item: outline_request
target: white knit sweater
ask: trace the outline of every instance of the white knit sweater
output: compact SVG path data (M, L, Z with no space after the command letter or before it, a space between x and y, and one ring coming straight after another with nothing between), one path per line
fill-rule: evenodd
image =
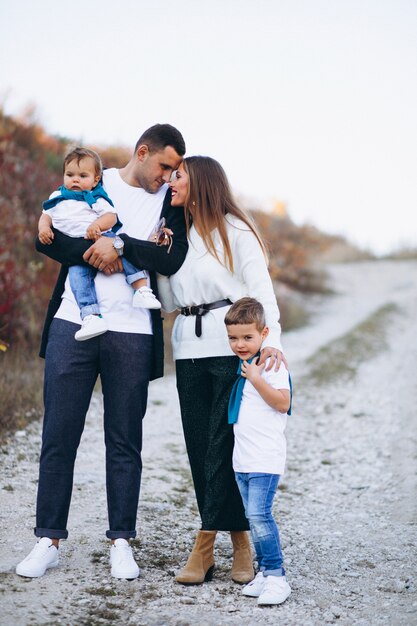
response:
M179 309L185 306L198 305L228 298L233 302L245 296L256 298L265 308L266 322L270 332L263 345L282 349L280 340L281 330L279 319L280 315L264 255L255 236L242 221L229 215L225 218L233 257L234 273L232 273L213 256L207 250L202 239L193 226L190 230L189 247L185 261L177 273L169 278L174 306ZM182 359L221 356L229 356L233 354L229 346L224 318L229 307L223 307L208 312L202 319L202 337L197 337L195 333L195 317L180 315L176 318L172 333L173 356L175 360ZM219 258L223 260L223 247L217 231L213 237Z

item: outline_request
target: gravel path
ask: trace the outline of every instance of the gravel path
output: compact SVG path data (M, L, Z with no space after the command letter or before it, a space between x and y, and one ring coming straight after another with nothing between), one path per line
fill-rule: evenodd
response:
M41 626L64 625L201 626L276 624L301 626L322 624L408 626L417 625L416 552L417 496L417 262L370 262L329 268L336 296L308 299L313 318L308 328L287 334L284 340L296 387L294 410L288 426L288 468L274 507L280 526L288 578L294 593L281 607L258 608L254 600L240 596L240 587L229 580L231 546L227 533L220 533L216 542L216 571L212 582L192 588L175 584L173 575L185 560L199 525L182 434L173 375L151 384L149 407L145 422L144 468L135 553L142 575L137 581L117 581L109 576L105 489L101 402L98 394L93 400L79 453L69 522L70 538L61 544L61 566L39 579L24 579L14 575L14 566L33 546L34 507L41 425L37 423L14 435L0 450L0 624Z

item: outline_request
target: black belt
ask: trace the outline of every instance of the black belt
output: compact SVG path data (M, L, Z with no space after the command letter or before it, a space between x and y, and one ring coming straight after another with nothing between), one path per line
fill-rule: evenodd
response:
M190 306L183 307L180 311L182 315L187 316L191 315L196 316L195 329L195 333L197 337L200 337L202 333L202 325L201 318L205 315L211 310L227 306L233 303L228 299L224 299L212 303Z

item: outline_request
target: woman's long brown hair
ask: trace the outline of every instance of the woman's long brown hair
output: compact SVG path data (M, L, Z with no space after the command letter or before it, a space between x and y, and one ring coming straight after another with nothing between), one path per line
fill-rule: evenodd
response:
M252 219L241 209L235 204L227 177L221 165L211 157L201 156L192 156L184 159L183 166L189 177L189 192L185 207L185 214L188 232L193 222L205 244L208 251L212 255L232 272L234 271L233 258L227 233L225 217L228 213L241 220L255 235L267 259L265 245ZM224 248L224 259L220 259L216 250L212 233L213 229L217 229Z

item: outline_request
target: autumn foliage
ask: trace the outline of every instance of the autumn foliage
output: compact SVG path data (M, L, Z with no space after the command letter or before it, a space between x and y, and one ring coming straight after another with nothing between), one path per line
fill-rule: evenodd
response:
M58 264L36 253L34 243L42 203L54 189L61 185L63 157L72 142L65 138L49 136L30 114L23 119L8 117L0 107L0 211L2 227L0 231L0 380L0 393L3 403L0 413L0 430L9 427L10 416L40 404L41 368L36 354L47 304L56 279ZM297 227L287 218L281 218L254 210L252 213L269 247L271 276L274 280L305 291L321 288L321 275L312 269L311 258L330 242L328 238L311 227ZM129 154L123 147L104 148L89 146L98 150L106 167L120 166L128 160Z
M43 201L48 198L51 192L62 184L62 161L70 142L66 139L51 137L38 125L29 119L16 120L7 116L0 110L0 211L2 226L0 233L0 339L12 349L31 349L37 344L46 307L58 270L57 264L38 254L34 248L34 240L37 233L37 225ZM122 149L106 149L100 153L108 166L117 165L126 160Z

